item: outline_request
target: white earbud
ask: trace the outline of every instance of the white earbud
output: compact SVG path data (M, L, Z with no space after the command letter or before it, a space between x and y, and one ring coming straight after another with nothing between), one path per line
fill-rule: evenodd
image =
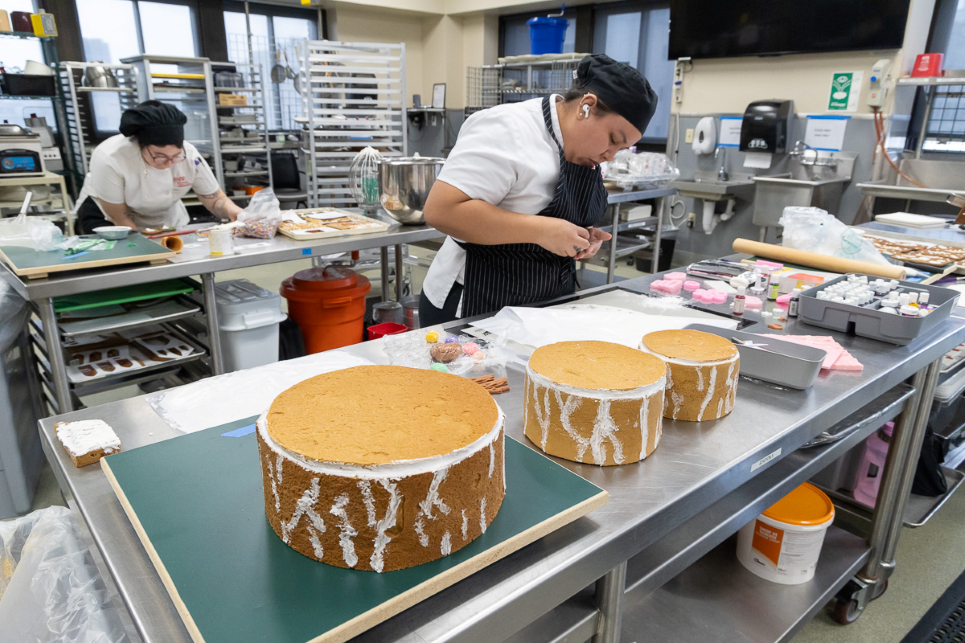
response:
M582 109L584 117L584 118L588 118L590 109L588 105L583 105Z

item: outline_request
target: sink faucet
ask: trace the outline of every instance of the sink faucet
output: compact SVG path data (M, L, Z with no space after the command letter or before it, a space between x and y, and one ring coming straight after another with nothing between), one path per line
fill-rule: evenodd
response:
M719 154L720 160L720 164L718 169L717 178L718 181L727 181L728 175L725 169L725 160L726 148L722 147L717 147L715 151L715 161Z

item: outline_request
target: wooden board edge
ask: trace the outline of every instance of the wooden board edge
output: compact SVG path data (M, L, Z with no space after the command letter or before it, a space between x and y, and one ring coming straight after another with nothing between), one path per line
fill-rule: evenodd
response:
M18 276L23 276L35 278L45 277L50 273L124 265L133 263L150 262L166 262L171 258L176 256L175 252L159 253L129 257L123 257L80 262L64 263L31 268L17 268L13 262L0 250L0 256L11 270Z
M187 607L183 602L172 579L168 573L161 559L147 535L127 497L114 475L106 458L101 458L100 462L102 470L109 482L116 496L159 575L189 634L195 643L204 643L204 638L193 619Z
M601 488L599 493L488 549L468 560L406 591L329 631L308 641L307 643L343 643L490 565L608 503L608 492Z

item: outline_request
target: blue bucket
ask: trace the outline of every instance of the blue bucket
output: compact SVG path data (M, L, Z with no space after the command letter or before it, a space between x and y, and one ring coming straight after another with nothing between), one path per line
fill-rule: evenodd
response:
M536 55L556 53L562 53L568 19L552 17L533 17L526 22L530 29L531 47L531 54Z

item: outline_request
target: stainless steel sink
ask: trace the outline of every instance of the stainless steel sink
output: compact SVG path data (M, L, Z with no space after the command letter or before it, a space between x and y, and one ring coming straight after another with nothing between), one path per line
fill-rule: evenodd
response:
M872 196L938 202L946 202L950 196L965 194L965 163L958 161L947 161L912 159L902 159L899 163L899 167L903 173L927 187L923 188L914 185L898 175L888 166L889 177L878 181L857 184L863 194Z
M675 180L672 184L678 191L681 196L690 198L713 201L732 199L750 199L753 195L755 186L754 181L749 178L722 181L715 179L696 178Z
M777 175L752 177L756 185L753 224L761 226L777 226L785 206L818 207L836 215L840 203L840 199L847 183L851 182L851 176L856 159L855 154L821 152L808 160L803 155L792 159L789 165L791 172Z

